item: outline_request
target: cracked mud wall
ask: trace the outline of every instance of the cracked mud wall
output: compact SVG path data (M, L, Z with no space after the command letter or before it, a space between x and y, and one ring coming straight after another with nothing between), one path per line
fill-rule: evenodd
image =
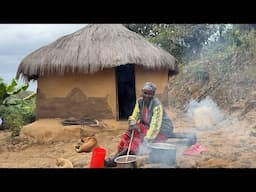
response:
M113 118L116 119L116 90L115 73L114 68L97 72L93 74L78 74L66 73L65 76L58 75L44 76L38 80L38 88L36 108L36 115L37 119L44 118L68 118L72 117L77 118L86 118L109 119ZM135 73L136 89L136 97L140 97L142 85L146 82L151 81L157 85L157 90L156 95L163 103L166 107L168 103L167 90L168 92L168 70L150 70L139 67L136 67Z
M103 71L97 72L93 74L78 74L66 73L65 76L52 76L54 75L41 77L38 81L38 89L36 105L36 115L37 119L42 118L67 118L71 117L78 118L94 118L101 119L115 118L116 110L115 106L116 104L116 95L115 78L114 69L109 69Z

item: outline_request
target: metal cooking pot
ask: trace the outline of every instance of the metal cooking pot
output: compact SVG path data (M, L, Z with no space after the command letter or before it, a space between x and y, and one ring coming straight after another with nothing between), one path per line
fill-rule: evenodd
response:
M176 146L172 144L166 143L152 143L148 145L148 146L150 150L149 155L149 162L152 163L164 164L169 166L173 166L176 165Z
M136 155L128 155L128 157L127 159L127 155L125 155L117 157L114 161L117 163L117 166L115 167L120 168L136 168Z

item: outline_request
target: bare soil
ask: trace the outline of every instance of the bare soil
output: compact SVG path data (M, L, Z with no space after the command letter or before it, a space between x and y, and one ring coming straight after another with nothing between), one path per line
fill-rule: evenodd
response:
M168 110L168 114L172 118L175 129L175 132L194 132L197 136L197 142L208 150L196 155L183 155L184 148L177 151L177 168L256 168L256 124L252 120L256 118L238 120L237 114L228 115L226 112L224 120L209 128L205 129L197 128L195 122L187 117L184 113ZM63 158L72 162L74 168L88 168L89 166L92 153L77 153L74 146L80 141L80 125L66 126L61 126L61 119L43 119L23 127L20 137L11 138L11 133L7 131L0 131L0 168L57 168L56 161L59 158ZM127 128L127 121L103 120L100 127L85 127L82 135L95 135L98 141L99 146L105 148L107 152L107 156L113 155L116 151L119 140ZM250 116L256 117L255 113ZM154 165L143 167L154 167Z

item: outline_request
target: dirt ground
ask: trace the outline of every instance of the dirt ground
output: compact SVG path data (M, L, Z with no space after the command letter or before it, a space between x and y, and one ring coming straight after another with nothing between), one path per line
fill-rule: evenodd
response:
M196 155L182 155L183 149L177 150L177 163L176 168L256 168L256 124L252 122L254 118L249 119L238 120L236 114L230 115L225 114L224 120L209 128L199 128L195 126L195 121L187 116L183 113L166 110L173 121L175 132L194 132L197 136L197 142L208 150ZM75 168L88 168L89 166L92 153L77 153L74 147L80 139L80 125L66 126L61 126L61 119L42 119L23 127L22 134L18 137L11 139L9 131L0 131L0 168L57 168L56 159L63 158L70 160ZM125 131L127 127L127 121L103 120L100 127L84 127L85 134L91 135L95 133L99 146L105 148L107 152L107 156L111 156L116 152L117 146L121 136ZM255 113L250 116L255 117Z

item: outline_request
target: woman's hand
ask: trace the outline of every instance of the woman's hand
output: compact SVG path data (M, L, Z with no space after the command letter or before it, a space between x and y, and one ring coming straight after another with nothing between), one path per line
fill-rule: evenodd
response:
M133 124L135 125L129 125L128 130L130 131L134 131L132 130L137 131L140 133L141 132L139 126L138 128L137 124Z

